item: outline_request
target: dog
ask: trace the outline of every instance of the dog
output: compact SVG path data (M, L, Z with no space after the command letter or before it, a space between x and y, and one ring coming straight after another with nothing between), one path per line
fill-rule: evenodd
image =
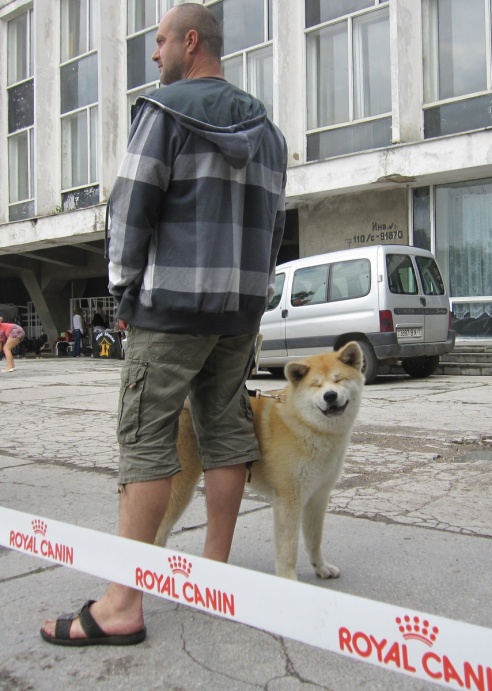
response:
M340 572L337 567L325 561L321 549L324 521L330 494L342 470L345 456L359 408L365 380L361 371L362 353L356 342L350 342L339 350L288 363L285 367L287 386L280 392L251 399L255 431L260 447L261 459L251 465L249 487L272 502L273 507L277 575L295 580L299 538L301 524L308 556L317 576L324 579L338 577ZM177 449L182 468L181 472L173 476L171 496L167 510L156 535L155 544L165 546L171 530L191 500L201 472L197 441L194 432L190 411L185 408L180 417Z

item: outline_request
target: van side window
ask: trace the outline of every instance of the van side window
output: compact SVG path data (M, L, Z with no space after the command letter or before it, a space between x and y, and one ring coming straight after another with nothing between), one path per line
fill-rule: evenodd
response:
M331 269L330 292L330 301L334 301L358 298L367 295L370 291L370 261L366 259L357 259L333 264Z
M320 265L322 266L308 267L295 272L292 286L291 305L296 307L323 303L327 301L327 289L328 265Z
M279 304L281 299L283 288L285 281L285 273L280 273L276 275L275 282L275 293L267 307L267 311L275 309Z
M415 256L416 261L422 282L424 294L427 295L445 295L445 290L444 283L436 263L433 258L420 256Z
M413 295L418 294L418 287L415 272L410 257L403 254L387 254L386 259L389 289L391 293L400 294L409 294Z

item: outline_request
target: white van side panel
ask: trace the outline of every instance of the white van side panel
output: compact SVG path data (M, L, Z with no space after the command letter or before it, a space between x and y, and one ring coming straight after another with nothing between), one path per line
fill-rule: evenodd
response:
M312 354L325 352L332 349L337 338L342 334L372 332L379 329L379 318L378 311L374 306L377 301L377 290L375 300L372 291L369 295L356 299L339 301L304 307L290 307L287 321L286 332L287 349L288 355L296 357L305 356L307 348Z
M380 246L354 248L295 260L277 268L279 283L274 303L262 318L260 331L263 337L260 365L264 367L279 367L291 360L332 349L346 338L365 340L374 350L375 356L380 360L411 358L443 354L452 350L454 345L454 332L449 330L449 300L431 253L420 249L402 245ZM286 277L281 291L280 286L280 274ZM392 323L394 327L381 331L381 322L386 327Z

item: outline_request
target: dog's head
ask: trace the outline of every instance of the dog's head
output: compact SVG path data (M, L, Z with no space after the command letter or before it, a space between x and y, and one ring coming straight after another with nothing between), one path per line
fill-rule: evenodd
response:
M320 429L333 428L339 424L343 426L354 423L359 408L364 384L364 377L361 372L362 360L362 353L356 342L350 342L338 351L312 356L302 360L288 363L285 368L285 374L290 383L288 397L289 406L294 407L296 414L312 425Z

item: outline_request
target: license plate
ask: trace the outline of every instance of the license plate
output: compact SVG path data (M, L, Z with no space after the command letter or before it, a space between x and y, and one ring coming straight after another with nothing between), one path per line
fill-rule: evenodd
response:
M422 338L422 327L415 327L413 328L397 328L397 338Z

